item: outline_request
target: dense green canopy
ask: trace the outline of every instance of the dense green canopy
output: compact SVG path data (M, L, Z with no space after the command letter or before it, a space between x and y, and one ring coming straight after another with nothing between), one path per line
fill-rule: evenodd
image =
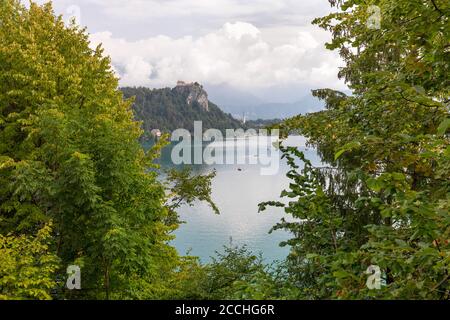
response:
M121 92L117 90L118 82L111 69L109 59L104 57L101 47L90 49L87 33L74 25L66 28L61 18L54 16L50 4L40 6L32 3L29 11L16 1L2 1L0 15L0 141L0 233L33 234L46 225L49 221L53 222L53 243L50 250L61 259L61 272L63 276L68 265L75 264L82 266L84 295L94 297L151 295L146 290L161 291L165 287L159 284L174 267L178 258L175 249L169 246L170 232L177 226L164 223L169 211L164 205L166 199L163 186L157 182L155 174L146 172L151 157L145 155L137 140L142 133L138 123L134 122L129 102L124 101Z
M287 244L293 247L288 262L291 276L301 290L298 296L310 298L423 298L448 299L450 292L449 274L450 269L450 138L448 134L449 124L450 25L449 21L450 7L448 1L430 1L390 0L368 1L345 0L330 2L341 10L325 17L316 19L314 23L331 32L333 37L327 48L338 51L346 64L338 75L345 80L352 92L351 96L328 89L317 90L312 93L326 102L326 110L288 120L280 126L286 133L296 131L306 136L310 144L318 149L326 167L316 169L307 160L303 170L298 169L294 158L304 156L298 150L290 148L284 150L293 170L287 175L293 180L289 190L282 195L291 199L285 212L302 221L296 223L282 222L275 227L290 230L294 237ZM380 290L370 291L365 284L367 277L366 270L371 265L380 266L388 284ZM367 23L374 11L370 5L378 5L381 19L378 29ZM283 206L278 202L268 204Z

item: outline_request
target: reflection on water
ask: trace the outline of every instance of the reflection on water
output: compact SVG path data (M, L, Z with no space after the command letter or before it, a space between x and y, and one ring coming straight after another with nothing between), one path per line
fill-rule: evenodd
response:
M280 169L277 175L262 176L260 170L260 165L241 164L225 165L192 165L195 173L206 173L216 169L217 175L212 184L212 197L222 213L216 216L209 206L201 202L192 207L185 206L179 209L181 219L186 222L177 230L174 245L182 255L186 253L200 257L202 261L207 262L214 253L232 240L233 245L247 245L254 253L262 252L266 261L281 260L287 256L289 248L279 248L279 243L289 238L289 234L283 231L276 231L269 235L270 229L284 216L283 210L279 208L269 208L263 213L258 213L258 204L265 201L278 200L282 190L288 187L289 181L285 176L288 169L285 160L280 160ZM318 163L318 158L314 150L305 148L303 137L290 137L285 144L299 147L313 163ZM170 156L171 152L170 146L164 150L160 160L163 167L173 166ZM224 147L229 148L234 146L226 142ZM205 146L195 146L192 148L205 148Z

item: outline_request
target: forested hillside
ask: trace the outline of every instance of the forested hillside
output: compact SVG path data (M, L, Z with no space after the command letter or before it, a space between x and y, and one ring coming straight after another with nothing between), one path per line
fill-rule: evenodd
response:
M225 129L235 129L243 127L242 123L222 111L213 103L207 100L207 94L199 84L194 84L187 86L178 86L174 88L153 89L143 88L121 88L125 98L130 98L135 97L133 108L136 120L143 121L143 128L146 133L150 133L154 129L158 129L163 132L168 133L179 128L183 128L193 132L194 128L194 121L202 121L204 131L211 128L219 129L225 133Z

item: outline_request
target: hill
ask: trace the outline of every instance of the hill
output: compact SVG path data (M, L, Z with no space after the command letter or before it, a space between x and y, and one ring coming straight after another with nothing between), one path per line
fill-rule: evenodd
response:
M254 105L238 104L230 104L224 103L222 107L223 110L237 117L241 117L244 113L247 118L252 120L261 119L267 120L276 119L283 119L292 117L300 114L304 114L318 111L323 109L323 103L311 95L307 95L301 100L291 103L263 103Z
M208 94L199 83L186 83L179 81L176 87L172 88L152 89L141 87L127 87L121 88L125 98L135 97L135 102L133 106L136 120L143 121L143 128L148 135L152 130L158 129L162 132L171 132L176 129L183 128L193 132L194 126L194 121L202 121L204 130L211 128L215 128L223 131L226 129L235 129L243 127L242 123L234 118L229 114L224 113L218 106L208 100Z

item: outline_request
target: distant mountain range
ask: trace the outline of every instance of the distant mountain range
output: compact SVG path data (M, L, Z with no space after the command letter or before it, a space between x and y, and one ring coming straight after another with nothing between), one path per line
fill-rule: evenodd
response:
M248 120L263 119L283 119L292 117L301 114L309 113L321 110L323 108L323 104L318 100L316 98L307 96L303 100L292 103L266 103L258 105L222 105L221 108L226 112L231 114L235 117L241 119L244 115Z
M304 90L299 92L297 96L289 96L281 97L288 101L284 103L271 103L257 96L241 90L222 85L223 86L208 86L208 92L211 99L224 111L231 114L236 118L242 119L245 114L246 120L251 120L262 119L266 120L273 119L283 119L302 114L319 111L323 109L324 105L323 103ZM270 91L277 91L274 89L267 89ZM282 92L277 95L282 96Z

